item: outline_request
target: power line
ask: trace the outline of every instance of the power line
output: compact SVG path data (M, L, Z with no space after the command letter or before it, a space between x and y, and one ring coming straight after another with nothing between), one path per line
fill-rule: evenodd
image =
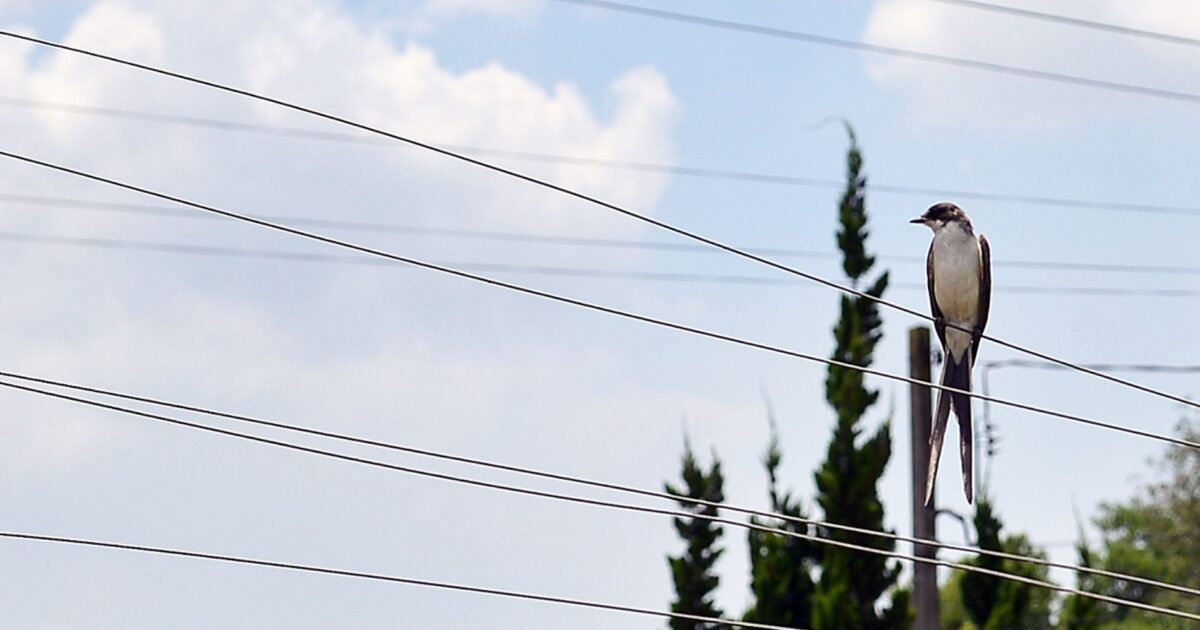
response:
M980 572L998 577L1067 592L1075 591L1054 584L1007 573L982 569L973 566L923 558L917 559L912 556L803 533L696 513L634 505L542 491L423 470L291 443L209 426L161 415L0 381L0 386L48 396L99 408L269 445L395 471L485 488L600 507L686 518L697 518L718 523L803 539L903 560L920 561L962 570ZM1097 596L1098 599L1178 616L1193 617L1188 613L1151 607L1135 602Z
M357 256L342 256L302 252L226 247L120 239L60 236L0 231L0 240L14 243L172 254L195 255L210 257L332 264L379 266L401 265L395 262ZM745 275L623 270L484 262L452 261L434 261L439 265L463 270L540 276L697 284L777 287L794 286L809 287L813 285L795 279ZM1185 298L1200 296L1200 290L1185 289L1129 288L1104 287L1001 285L992 288L995 292L1018 294L1129 297ZM898 282L888 286L904 290L926 290L925 284Z
M0 532L0 538L120 550L273 568L410 585L438 589L598 609L632 614L719 624L770 630L792 630L783 626L755 623L658 610L572 598L531 593L414 578L287 562L266 560L204 552L87 539L14 532Z
M628 160L617 160L451 144L435 143L438 147L470 155L516 159L535 162L676 175L690 177L840 190L846 182L834 179L677 165ZM252 123L239 121L9 97L0 97L1 105L139 121L192 126L232 132L252 133L313 140L341 142L379 146L394 146L388 140L364 135ZM906 186L872 182L869 189L874 192L926 197L957 198L1027 205L1184 216L1200 216L1200 208L1174 205L1088 200L1041 195L1029 195L948 188Z
M1129 364L1101 363L1085 364L1088 368L1106 372L1127 372L1173 374L1189 374L1200 373L1200 365ZM1067 369L1056 364L1047 362L1021 359L990 360L982 363L980 371L982 394L990 395L989 383L991 370L1000 368L1015 367L1059 371ZM988 475L990 476L991 457L995 454L997 439L994 432L996 428L991 419L991 404L985 400L983 404L983 419L985 439L988 444Z
M1200 103L1200 94L1191 93L1118 82L950 56L790 30L674 12L602 0L556 0L560 2L672 21L807 43L941 64L1046 81L1193 103Z
M1071 26L1184 45L1200 47L1200 39L1129 27L1121 25L1088 20L1059 14L1055 14L973 0L935 0L943 3L998 13L1012 15L1024 18L1063 24Z
M11 35L9 34L4 34L7 35Z
M1200 365L1130 364L1101 363L1085 364L1093 369L1104 371L1141 372L1148 373L1200 373ZM1039 369L1058 370L1065 369L1058 365L1041 361L1033 361L1020 359L991 360L983 363L984 367L990 368L1018 367Z
M15 157L20 158L20 156L14 156L10 154L5 154L11 157ZM42 166L50 166L50 164L42 163ZM320 240L324 240L328 241L328 239L317 238ZM96 179L95 176L92 176L92 179ZM486 278L483 278L481 279L486 281ZM12 35L10 34L3 34L6 35ZM93 53L88 53L91 54L95 54ZM403 138L399 138L397 139L401 139ZM491 283L495 283L497 282L493 282ZM997 340L993 340L991 341L995 341ZM35 161L34 161L35 163L37 162ZM291 231L294 232L294 230ZM999 402L1001 401L996 401Z
M761 525L753 522L745 522L694 512L656 508L531 489L419 469L234 431L46 390L0 381L0 386L180 426L296 451L374 467L473 486L593 506L683 518L691 518L813 541L824 544L901 560L924 563L960 570L979 573L1108 602L1178 617L1200 620L1200 615L1078 590L1024 576L997 571L971 565L909 555L815 535Z
M784 514L747 508L722 502L717 502L573 476L522 467L328 431L148 397L128 394L111 390L11 372L0 371L0 377L13 378L25 381L211 416L239 422L427 457L463 464L640 496L673 501L684 499L695 504L758 517L930 546L956 551L996 557L1075 571L1079 571L1200 596L1200 590L1106 570L1051 561L1046 559L941 542L934 540L906 536Z
M531 288L435 264L253 217L249 215L210 206L76 169L1 150L1 156L182 205L206 212L280 232L441 273L569 305L743 346L819 363L858 371L902 382L959 394L1037 413L1200 450L1199 443L1038 407L1019 402L985 397L980 394L939 384L931 383L850 363L799 352L655 318L545 291ZM820 279L822 283L840 287L835 283ZM778 263L768 262L772 265L787 269ZM1180 398L1194 407L1198 404Z
M714 254L718 252L709 246L687 243L515 232L441 227L432 227L375 222L326 219L284 215L254 214L255 217L296 226L318 227L339 230L469 239L502 242L675 252L694 254ZM193 219L216 219L208 215L167 207L142 204L103 202L90 200L8 193L0 192L0 200L36 206L88 210ZM1119 273L1200 275L1200 266L1156 265L1030 260L995 259L993 265L999 267ZM810 259L836 259L840 256L834 252L758 246L738 246L738 248L758 255ZM925 264L924 256L896 255L881 255L881 259L897 262Z
M934 321L933 316L748 252L629 209L542 179L445 149L427 143L305 106L224 84L149 65L26 35L0 30L1 35L114 63L272 104L401 142L449 157L590 203L677 235L770 267L891 308L930 322ZM1108 374L1075 366L1075 369L1093 376L1191 407L1200 408L1200 403ZM148 191L89 174L6 152L2 155L149 194ZM1028 355L1067 366L1074 365L1068 361L982 333L981 338ZM244 220L299 234L303 232L244 216L240 216ZM948 327L974 335L974 331L952 323L944 323ZM312 238L329 242L334 240L310 234ZM153 193L161 199L173 200L169 196ZM232 215L209 207L203 207L210 211Z

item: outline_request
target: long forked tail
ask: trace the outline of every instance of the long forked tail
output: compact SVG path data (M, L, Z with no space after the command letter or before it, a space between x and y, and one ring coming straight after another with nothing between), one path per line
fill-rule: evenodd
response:
M959 420L960 440L960 454L963 469L965 493L969 504L973 499L972 454L973 456L970 397L961 393L954 393L939 389L937 404L930 439L930 459L928 468L925 504L930 504L934 488L950 412L952 408ZM959 361L955 360L952 353L947 352L942 372L941 382L942 386L971 391L971 368L969 358L965 356Z
M962 393L951 393L954 411L959 423L960 443L960 457L962 469L964 490L968 504L973 503L973 427L971 403L971 397ZM955 382L952 386L967 392L972 391L972 382L970 351L964 353L961 363L955 363Z
M930 457L928 465L925 505L929 505L934 489L944 439L951 407L950 398L944 390L937 390L937 403L930 435ZM952 358L946 353L947 358L942 369L941 384L945 385L950 378Z

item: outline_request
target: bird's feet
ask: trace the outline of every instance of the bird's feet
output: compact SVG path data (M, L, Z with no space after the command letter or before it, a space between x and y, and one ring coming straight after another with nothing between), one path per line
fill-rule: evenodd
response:
M981 340L983 334L983 330L977 326L972 328L972 337L974 342L977 343Z
M936 329L940 330L946 328L947 322L944 316L935 316L933 319L934 324Z

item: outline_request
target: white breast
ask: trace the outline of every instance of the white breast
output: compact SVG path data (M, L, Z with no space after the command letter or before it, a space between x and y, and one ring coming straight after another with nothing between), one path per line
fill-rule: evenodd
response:
M936 233L933 242L933 267L935 298L947 322L970 328L977 322L979 305L981 256L978 240L974 235L952 223ZM959 331L947 330L947 340L956 356L970 344L970 336Z

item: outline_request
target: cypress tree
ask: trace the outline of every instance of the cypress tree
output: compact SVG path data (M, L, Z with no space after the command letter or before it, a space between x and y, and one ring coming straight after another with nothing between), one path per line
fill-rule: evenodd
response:
M1001 579L996 576L973 572L963 574L960 584L961 597L969 618L978 628L985 628L995 609L1001 585ZM1001 523L994 513L990 500L982 496L977 501L974 523L978 547L985 550L1002 551L1000 536ZM975 566L993 571L1000 571L1003 566L1003 559L994 556L980 555L969 562Z
M1038 589L1028 584L976 572L963 573L959 583L960 596L968 617L975 627L984 630L1001 630L1012 628L1043 630L1050 628L1050 595L1043 589ZM974 519L978 546L982 549L1035 557L1045 556L1040 550L1034 549L1023 535L1001 536L1003 525L996 513L992 502L985 496L979 496ZM1045 568L986 555L979 555L966 563L993 571L998 571L1044 581L1048 578Z
M1069 595L1064 600L1060 627L1064 630L1097 630L1102 626L1104 615L1098 600L1077 595ZM1080 570L1076 572L1076 588L1081 591L1091 593L1101 592L1100 581L1097 575ZM1079 567L1094 568L1093 552L1086 540L1081 527L1076 547Z
M743 617L745 621L795 627L806 627L811 623L813 586L811 570L818 553L814 542L801 539L751 529L748 534L751 568L751 590L755 601ZM773 512L792 517L806 518L799 502L789 491L781 493L778 487L778 468L782 460L774 417L769 414L768 419L771 426L771 439L763 461L768 475L770 505ZM754 523L800 533L812 533L807 525L786 521L752 518Z
M713 600L712 594L719 584L719 578L713 569L723 550L717 543L723 532L718 525L710 520L698 518L674 518L674 528L687 546L680 556L668 558L676 595L670 607L673 612L713 617L721 617L722 613ZM669 483L665 484L665 491L676 496L679 504L684 511L716 517L719 512L715 507L702 505L694 501L722 502L724 498L721 465L714 452L711 468L706 472L696 460L689 443L685 438L685 449L682 460L682 476L684 488L679 488ZM727 626L674 618L668 622L672 630L725 630Z
M815 475L819 503L827 521L873 530L882 530L884 513L877 486L891 455L890 422L886 422L872 435L860 443L862 417L876 401L879 393L865 387L863 372L831 365L826 380L826 398L838 416L825 461ZM821 552L821 575L815 590L812 626L818 630L850 628L872 629L906 627L909 622L907 593L895 589L901 568L884 557L827 545ZM862 174L863 159L852 129L847 125L851 142L847 162L847 185L840 204L837 243L843 255L843 269L856 288L876 262L867 252L866 178ZM842 296L840 318L833 331L836 343L832 359L866 368L872 363L874 350L882 336L882 322L875 302L857 296ZM831 538L891 551L895 546L892 540L831 530L823 533ZM880 298L889 284L887 271L878 275L863 292ZM891 591L891 604L881 611L880 599Z

